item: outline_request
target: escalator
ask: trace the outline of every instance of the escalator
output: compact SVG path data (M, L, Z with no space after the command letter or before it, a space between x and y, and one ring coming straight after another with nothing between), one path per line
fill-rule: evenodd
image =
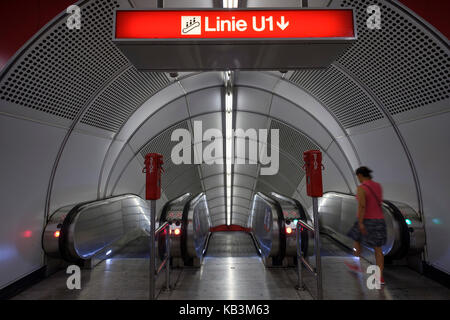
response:
M235 231L233 232L214 232L211 237L209 243L208 247L206 251L206 257L258 257L254 242L249 234L244 232Z
M291 258L296 257L296 223L292 223L300 219L313 226L313 215L310 207L308 213L297 200L274 193L269 195L258 192L253 199L253 204L249 222L249 226L267 266L293 265ZM387 243L382 247L387 263L402 261L414 268L421 263L420 259L425 245L425 230L418 213L406 204L394 201L384 201L382 206L387 228ZM356 220L357 201L354 196L336 192L327 192L319 199L318 203L320 232L337 242L351 252L354 242L346 234ZM312 232L302 228L301 234L303 255L307 256L313 253ZM363 256L370 260L374 248L364 248ZM324 246L322 250L328 250Z

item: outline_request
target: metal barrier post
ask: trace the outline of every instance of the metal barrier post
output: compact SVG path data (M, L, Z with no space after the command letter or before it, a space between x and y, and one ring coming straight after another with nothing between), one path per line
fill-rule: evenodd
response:
M161 173L163 170L162 166L163 162L163 155L156 153L150 153L145 156L145 166L142 171L146 174L146 200L150 200L150 265L149 269L150 273L149 286L149 299L152 300L156 299L155 295L156 285L156 254L155 250L156 216L156 200L161 198Z
M305 289L303 284L302 271L302 263L301 254L302 256L301 249L301 227L299 223L298 223L296 227L297 247L297 257L296 255L297 263L297 280L298 278L296 289L299 290L303 290Z
M323 300L322 279L321 257L320 242L319 217L318 208L318 201L317 197L313 197L312 200L313 205L314 227L315 232L314 235L315 246L316 260L316 272L317 294L317 300Z
M297 226L297 271L298 279L296 289L301 290L307 289L303 281L302 269L303 265L307 268L309 272L313 273L315 277L317 286L317 300L323 300L322 277L321 259L320 250L320 239L318 218L317 209L317 198L313 198L314 222L314 226L311 225L301 220L298 221ZM316 267L314 268L309 262L305 260L302 254L301 247L301 233L304 228L308 232L314 232L315 249L316 261Z
M171 226L167 225L166 230L166 250L167 254L166 271L166 289L169 290L170 290L170 247L171 243L170 234L170 227Z
M322 154L320 150L309 150L304 152L303 156L306 179L307 195L312 197L314 226L312 227L308 226L307 228L313 228L314 233L314 237L316 261L316 266L314 270L308 263L304 264L315 274L317 287L317 300L323 300L322 279L321 257L320 242L319 216L318 207L318 197L323 197L322 171L323 167L322 162Z
M155 300L156 275L155 269L156 261L155 243L156 221L156 200L150 200L150 271L150 275L149 290L150 300Z

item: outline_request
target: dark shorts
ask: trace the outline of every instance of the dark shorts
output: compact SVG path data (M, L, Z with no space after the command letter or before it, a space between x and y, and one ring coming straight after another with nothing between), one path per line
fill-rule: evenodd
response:
M359 229L358 222L357 220L353 226L347 234L351 238L356 241L360 242L365 245L371 247L381 247L386 243L387 239L387 233L386 224L384 219L364 219L363 223L367 232L367 235L362 235Z

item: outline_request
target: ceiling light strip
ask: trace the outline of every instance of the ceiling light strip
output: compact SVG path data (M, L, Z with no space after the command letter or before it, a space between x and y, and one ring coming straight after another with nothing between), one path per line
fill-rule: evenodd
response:
M229 87L231 83L231 72L227 71L225 74L225 82L226 86L225 95L225 117L226 139L226 153L225 157L226 171L226 215L227 213L226 222L227 225L231 225L231 214L232 178L232 152L233 132L232 128L233 112L233 95L232 91Z

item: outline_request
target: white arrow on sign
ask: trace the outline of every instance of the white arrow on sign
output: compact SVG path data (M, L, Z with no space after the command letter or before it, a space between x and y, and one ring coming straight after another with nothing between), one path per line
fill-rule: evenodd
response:
M278 27L282 30L285 30L289 25L289 21L285 22L285 18L283 15L281 18L281 22L277 21L277 23Z

